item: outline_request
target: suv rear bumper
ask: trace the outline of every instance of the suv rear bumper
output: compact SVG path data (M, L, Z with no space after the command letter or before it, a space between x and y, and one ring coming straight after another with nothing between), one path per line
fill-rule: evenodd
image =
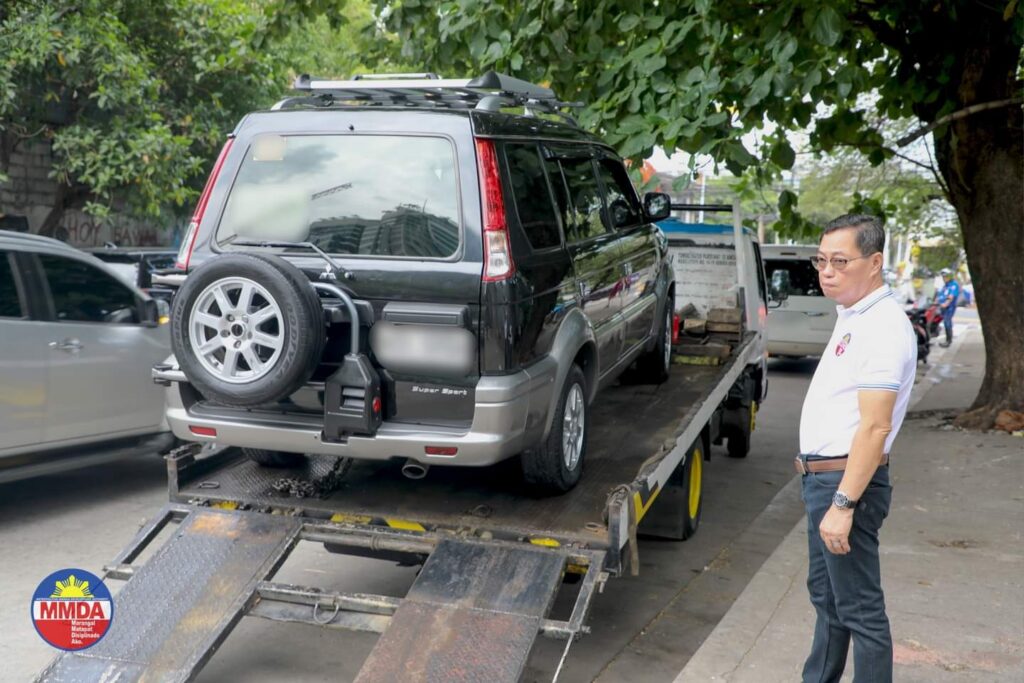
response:
M216 442L220 445L340 456L373 460L408 458L426 463L460 466L487 466L508 458L536 444L543 435L556 376L557 363L550 357L512 375L482 377L477 384L474 417L469 430L385 421L373 437L350 436L343 442L324 441L321 420L315 415L262 414L242 409L222 408L201 403L188 404L183 398L180 384L188 381L174 363L171 368L154 370L154 379L170 384L167 396L167 420L174 434L183 440ZM450 456L425 454L426 446L457 448L457 454ZM190 427L216 429L216 437L195 434Z

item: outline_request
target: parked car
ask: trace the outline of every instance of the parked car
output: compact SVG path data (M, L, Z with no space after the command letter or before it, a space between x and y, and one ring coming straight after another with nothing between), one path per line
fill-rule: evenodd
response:
M159 451L174 442L164 418L162 391L151 382L151 366L169 353L169 326L160 324L161 306L139 289L127 285L109 265L55 239L0 230L0 376L0 482L121 457L144 446Z
M642 381L663 382L670 368L674 281L665 243L653 222L669 214L669 196L655 192L639 198L617 153L598 138L556 115L559 104L549 89L491 73L474 80L298 82L308 95L244 117L220 153L178 258L187 273L171 312L174 359L154 371L156 379L170 383L168 420L178 437L243 447L261 465L290 465L307 452L368 459L404 459L409 476L421 476L430 465L485 466L520 454L524 478L538 490L565 491L580 479L587 447L588 407L600 390L632 365ZM526 106L525 114L507 114L507 108Z
M173 290L158 285L154 287L153 278L154 273L174 267L177 251L164 248L121 248L109 247L93 248L86 251L108 264L129 284L142 290L154 298L170 301Z
M777 307L770 308L768 316L768 350L771 355L789 357L820 356L828 344L837 319L836 303L824 296L819 283L818 273L810 259L817 254L817 246L766 245L762 247L764 265L770 288L774 294L780 294L786 299Z

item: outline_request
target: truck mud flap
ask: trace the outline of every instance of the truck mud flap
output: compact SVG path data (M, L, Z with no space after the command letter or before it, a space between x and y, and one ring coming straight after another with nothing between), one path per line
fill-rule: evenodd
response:
M99 643L81 652L67 652L56 658L37 680L58 682L97 681L188 681L198 672L244 614L250 602L255 599L258 584L281 564L295 543L302 526L300 520L291 517L171 505L148 524L108 571L108 576L130 579L114 600L115 617L109 631ZM137 570L129 564L169 521L181 520L173 537Z
M356 678L357 683L389 683L399 681L518 681L534 641L562 581L565 559L561 554L542 549L505 547L471 542L442 540L438 544Z

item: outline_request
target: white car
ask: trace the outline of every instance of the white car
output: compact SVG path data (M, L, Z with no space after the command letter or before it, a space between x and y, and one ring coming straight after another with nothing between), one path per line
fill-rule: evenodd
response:
M166 307L124 282L108 264L54 239L0 230L0 462L0 482L108 461L147 449L155 452L174 443L164 417L164 391L153 383L150 368L170 354L169 326L164 324Z
M762 247L764 266L769 287L778 299L784 299L778 307L770 308L768 314L768 351L770 355L790 357L820 356L826 348L835 324L837 315L835 302L825 297L820 286L818 274L810 259L817 254L817 246L797 246L767 245Z

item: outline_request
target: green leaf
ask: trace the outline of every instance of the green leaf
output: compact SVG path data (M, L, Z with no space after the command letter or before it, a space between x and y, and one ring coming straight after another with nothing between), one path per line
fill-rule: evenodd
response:
M620 19L618 23L619 29L624 32L629 32L636 28L640 23L641 19L637 15L631 14L625 14Z
M836 10L826 4L820 8L813 21L811 31L812 35L817 42L827 47L832 47L838 43L842 34L842 19Z
M770 160L782 169L787 170L791 169L795 162L795 152L787 141L784 140L775 145L772 150L770 156Z
M779 194L778 203L778 207L781 214L785 215L791 213L796 206L798 201L797 197L791 190L784 190Z
M769 69L759 76L753 83L744 100L744 106L749 108L759 103L770 93L773 71Z

